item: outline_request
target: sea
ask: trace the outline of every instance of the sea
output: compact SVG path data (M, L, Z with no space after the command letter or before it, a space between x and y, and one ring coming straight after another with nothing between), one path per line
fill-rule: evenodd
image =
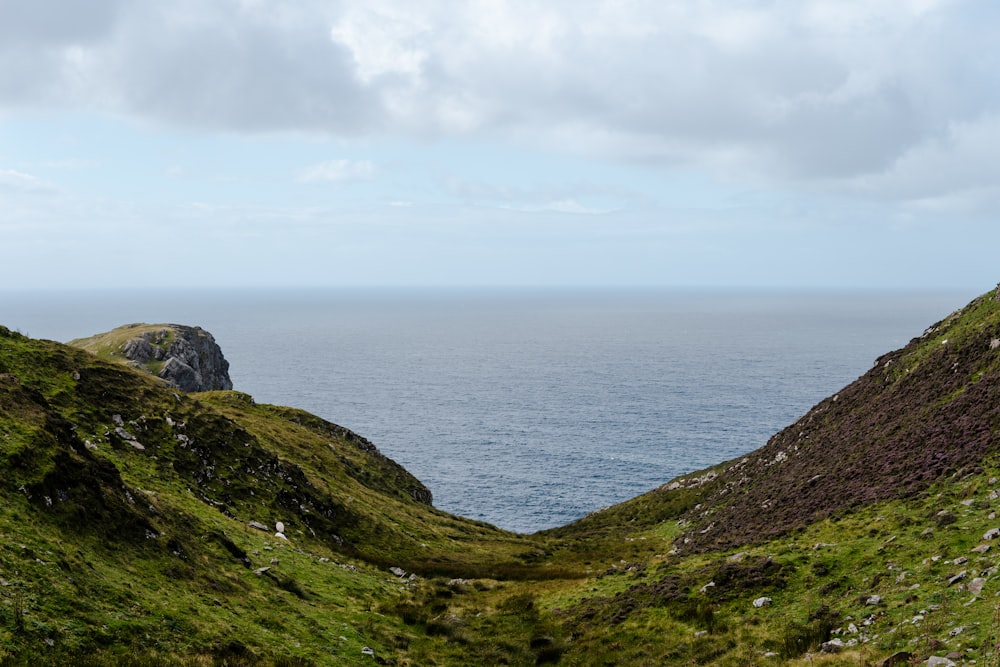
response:
M344 288L308 289L0 291L0 324L30 336L66 342L133 322L167 322L200 326L213 334L228 360L235 389L251 394L257 402L300 407L365 436L432 489L435 507L524 534L561 525L652 489L682 474L740 456L757 448L816 404L866 372L879 355L898 348L977 295L959 291L854 291L719 289Z

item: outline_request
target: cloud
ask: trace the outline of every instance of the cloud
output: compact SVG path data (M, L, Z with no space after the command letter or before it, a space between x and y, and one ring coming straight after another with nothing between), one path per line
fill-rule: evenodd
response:
M51 192L55 190L54 186L32 175L14 170L10 169L0 169L0 191L9 191L27 193L36 193Z
M448 136L523 145L586 157L707 171L727 179L857 192L859 179L887 193L905 190L903 167L958 128L1000 113L1000 61L991 57L1000 29L1000 10L989 4L952 0L760 0L755 2L664 0L471 0L458 4L441 0L304 0L291 4L248 0L179 0L167 3L95 0L84 7L48 0L25 0L0 7L0 113L17 108L90 110L176 127L235 133L290 133L345 137L374 136L426 140ZM334 161L313 180L340 180L345 171ZM976 175L966 174L967 182L952 182L950 191L975 186Z
M299 172L297 180L304 183L341 183L368 180L374 176L375 166L373 162L367 160L355 161L344 159L338 159L323 162L307 167Z
M503 208L525 212L551 212L580 215L598 215L612 212L617 209L611 208L602 208L583 205L579 202L573 199L563 199L538 205L500 206Z

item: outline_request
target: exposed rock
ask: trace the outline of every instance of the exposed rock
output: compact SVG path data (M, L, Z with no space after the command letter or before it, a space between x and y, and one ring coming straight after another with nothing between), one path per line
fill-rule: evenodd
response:
M129 329L136 329L135 334L119 346L120 353L136 367L154 373L182 391L191 392L232 389L233 385L229 375L229 365L213 336L202 328L175 324L153 325L134 324L114 330L127 336ZM104 338L110 334L102 334L86 340L92 341ZM86 341L81 341L81 347L90 348Z
M753 606L756 608L761 608L768 605L772 604L772 599L768 597L761 597L753 600Z
M986 582L986 579L982 577L975 577L968 585L968 591L974 595L978 595L981 593Z
M956 663L946 657L932 656L926 660L926 667L955 667Z
M276 532L280 533L284 533L285 531L285 527L282 521L277 521L275 524L275 528Z
M997 538L1000 534L1000 528L992 528L986 532L983 536L983 540L991 540Z
M838 638L836 638L826 642L821 645L821 653L839 653L847 644Z
M953 585L965 579L968 571L964 570L953 576L948 579L948 586Z
M879 665L879 667L897 667L901 665L909 665L912 657L911 653L907 651L898 651L883 660Z
M252 528L266 532L270 532L267 526L259 522L255 521L250 521L247 525Z

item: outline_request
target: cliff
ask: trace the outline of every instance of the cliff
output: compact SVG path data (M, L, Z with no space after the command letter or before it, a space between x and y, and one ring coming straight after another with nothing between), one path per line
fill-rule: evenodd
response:
M233 384L229 375L229 365L213 336L199 327L170 324L130 324L108 332L72 341L70 345L76 346L105 358L121 361L154 374L184 392L195 392L233 389Z

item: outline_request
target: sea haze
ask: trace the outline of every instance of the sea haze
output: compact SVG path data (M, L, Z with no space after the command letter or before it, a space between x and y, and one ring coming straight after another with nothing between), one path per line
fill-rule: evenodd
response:
M132 322L172 322L202 326L214 334L229 361L235 387L263 402L301 407L364 435L433 489L436 507L524 533L564 524L597 509L632 497L678 476L752 451L819 401L865 373L877 356L899 347L975 295L962 293L613 290L355 290L147 292L0 292L0 324L32 336L66 341Z

